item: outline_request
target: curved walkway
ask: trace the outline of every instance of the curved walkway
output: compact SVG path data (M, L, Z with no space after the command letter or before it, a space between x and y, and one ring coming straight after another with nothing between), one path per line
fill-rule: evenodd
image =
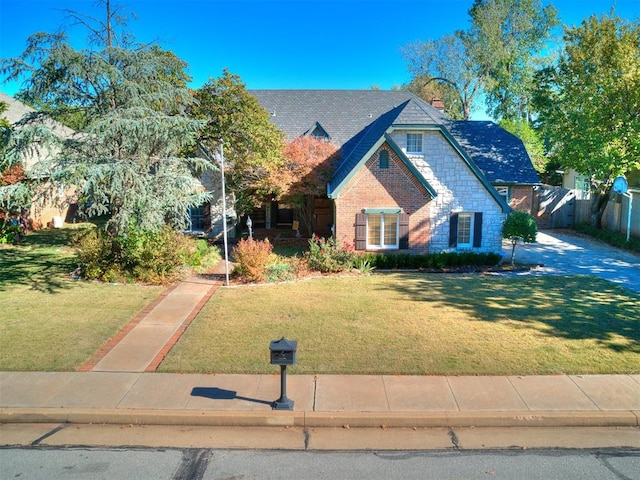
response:
M579 236L551 230L538 232L537 242L533 244L518 244L515 253L516 263L539 264L538 268L517 275L532 275L555 274L563 275L582 274L591 274L619 284L635 292L640 294L640 255L635 254L611 247L600 242ZM505 241L502 246L509 259L511 252L511 242Z

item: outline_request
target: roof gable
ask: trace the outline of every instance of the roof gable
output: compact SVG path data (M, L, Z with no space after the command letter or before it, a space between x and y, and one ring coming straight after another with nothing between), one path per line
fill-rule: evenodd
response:
M313 125L319 122L337 147L341 147L382 116L400 105L412 100L423 104L422 108L430 117L429 123L443 123L448 119L445 115L408 91L395 90L249 90L250 94L254 95L265 110L271 114L271 121L284 133L289 141L303 135Z
M312 136L318 138L324 139L329 141L332 139L328 133L322 126L319 122L315 122L315 124L305 132L302 136Z
M362 159L357 156L366 154L374 143L390 128L412 127L418 129L435 128L448 133L467 162L475 168L491 183L538 185L539 179L521 140L492 122L466 121L450 121L444 113L408 91L396 90L389 91L379 90L248 90L271 115L271 121L284 133L289 141L309 133L319 126L340 150L342 159L329 186L330 191L335 189L355 165Z
M8 106L7 110L0 115L6 118L11 124L20 126L20 122L28 120L33 120L39 112L19 100L0 91L0 102L5 102ZM69 137L73 135L75 131L59 122L47 116L38 116L37 123L43 124L52 129L55 133L64 137Z

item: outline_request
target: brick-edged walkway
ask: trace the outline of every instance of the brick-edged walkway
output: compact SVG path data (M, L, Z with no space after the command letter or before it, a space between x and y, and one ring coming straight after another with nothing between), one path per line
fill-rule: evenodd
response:
M154 372L172 348L222 282L216 279L194 276L164 290L159 296L140 312L86 362L79 368L80 372L97 371L124 372Z

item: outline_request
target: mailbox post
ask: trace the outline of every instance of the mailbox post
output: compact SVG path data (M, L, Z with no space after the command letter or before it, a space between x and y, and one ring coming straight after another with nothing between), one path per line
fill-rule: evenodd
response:
M270 341L270 352L271 364L280 365L281 373L281 394L280 398L272 403L272 409L277 410L293 410L293 401L287 398L286 391L286 369L287 365L294 365L297 361L297 341L287 340L284 336L279 340Z

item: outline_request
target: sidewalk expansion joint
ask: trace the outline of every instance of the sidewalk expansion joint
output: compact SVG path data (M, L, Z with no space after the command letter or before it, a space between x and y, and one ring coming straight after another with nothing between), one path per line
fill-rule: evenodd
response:
M36 446L40 444L41 442L54 435L60 431L68 427L72 423L65 423L58 426L51 430L47 433L34 440L30 445L32 446Z

